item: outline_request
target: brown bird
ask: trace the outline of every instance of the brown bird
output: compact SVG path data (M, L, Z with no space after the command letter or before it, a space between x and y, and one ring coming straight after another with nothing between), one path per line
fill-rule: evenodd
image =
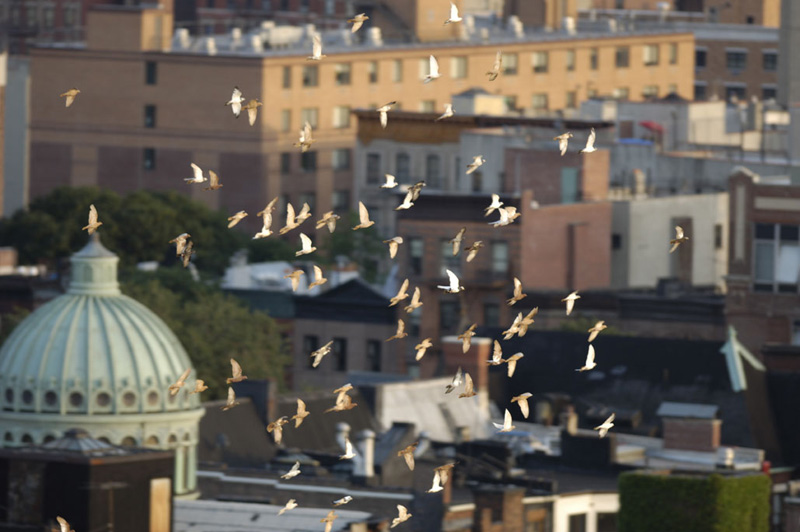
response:
M288 416L282 416L282 417L273 422L269 423L267 427L267 431L274 434L274 440L277 446L281 444L282 438L282 426L289 422Z
M409 284L409 280L405 279L403 282L396 295L390 299L390 303L389 307L394 306L401 301L407 299L409 295L407 291Z
M238 224L242 219L249 215L245 210L242 210L227 218L228 222L227 228L231 228Z
M296 270L286 275L285 274L284 279L291 279L292 289L294 291L296 291L299 285L300 276L304 275L305 272L302 270Z
M516 366L518 360L524 357L524 353L518 352L511 356L504 361L507 363L508 371L508 377L510 378L513 376Z
M311 217L310 206L307 202L305 202L296 217L295 220L298 226Z
M291 419L295 421L295 428L299 428L299 427L303 422L306 417L310 415L306 408L306 405L303 400L298 398L297 401L297 412Z
M233 383L240 382L248 378L242 374L242 369L238 362L231 358L230 361L232 369L232 377L227 379L226 383L230 384Z
M70 107L73 103L76 97L81 91L77 88L73 88L59 95L67 99L65 101L65 106Z
M420 300L421 296L421 292L419 287L415 287L414 293L413 293L410 304L404 308L407 313L410 313L417 308L421 307L423 304Z
M344 411L349 410L356 407L357 403L353 402L351 397L345 393L341 394L337 398L335 406L324 411L324 413Z
M424 356L426 352L432 345L432 338L427 338L415 346L416 354L415 360L417 361L421 360Z
M217 190L223 187L223 185L219 183L219 178L217 174L213 171L209 170L209 186L202 189L205 191L213 190Z
M369 219L369 213L365 205L361 202L359 202L359 224L354 227L353 226L353 230L364 229L373 226L375 222Z
M453 239L449 241L453 247L453 256L458 255L460 245L463 240L464 235L466 231L466 227L462 227L457 234Z
M406 507L402 505L397 505L398 517L393 518L390 528L393 528L406 521L413 515L407 511Z
M553 140L558 140L559 144L559 150L562 157L566 152L568 147L568 143L569 139L573 137L573 135L570 131L561 135L554 137Z
M433 470L440 475L440 482L443 487L446 484L449 478L456 463L450 463L438 467Z
M469 252L466 259L467 262L471 262L476 256L478 252L483 246L482 241L476 241L470 246L466 248L465 247L465 251Z
M517 302L528 296L522 292L522 283L516 276L514 279L514 286L513 297L507 300L507 305L512 306Z
M487 365L500 365L506 361L502 357L502 349L498 341L495 339L493 351L491 359L487 361Z
M485 74L489 76L489 81L494 81L499 75L501 71L502 65L502 54L499 50L496 55L492 70Z
M399 245L403 243L403 237L397 236L391 239L382 241L384 244L388 244L389 250L390 258L394 259L398 251Z
M525 336L529 326L534 323L534 319L533 319L538 312L538 307L534 307L522 320L519 325L518 336L521 337Z
M200 393L207 390L208 386L205 385L203 380L197 379L196 379L194 391L189 392L189 395Z
M324 532L331 532L333 523L338 517L333 509L326 515L326 517L319 521L325 523L325 527Z
M518 403L520 409L525 419L527 419L529 415L529 406L527 400L533 395L529 392L526 392L520 395L512 397L511 402L515 402Z
M91 203L89 210L88 220L88 224L81 229L84 230L88 230L88 234L91 235L104 223L98 221L98 214L95 206Z
M169 243L176 243L176 256L182 255L185 249L188 239L191 238L191 235L187 233L183 233L175 238L169 241Z
M70 526L69 524L63 517L57 516L57 520L60 526L60 532L75 532Z
M294 147L300 147L302 152L307 152L315 141L312 137L312 128L309 122L306 121L303 127L300 131L298 143L294 143Z
M178 379L175 383L169 386L170 395L175 396L180 390L184 385L186 380L191 372L191 368L185 370L185 371Z
M323 357L327 355L331 352L333 342L332 340L327 343L313 352L310 356L315 359L312 363L312 367L314 368L318 367Z
M330 234L335 231L337 221L340 219L340 216L336 214L332 211L329 211L324 214L322 218L316 222L316 228L319 229L327 225Z
M385 340L385 342L392 341L390 340L400 339L409 335L405 331L405 325L402 319L399 319L397 329L395 335Z
M397 452L398 457L402 456L410 470L413 471L415 467L414 451L416 451L419 441L412 444Z
M421 189L427 185L423 179L411 185L408 190L412 193L411 201L416 202L421 194Z
M365 21L370 18L365 13L361 13L352 18L347 20L347 22L353 24L351 31L353 33L357 32L362 26Z
M608 327L604 324L604 320L600 320L591 328L586 332L590 333L588 340L591 343L597 336L601 331Z
M466 398L471 397L477 395L477 392L474 391L474 386L473 381L469 373L464 373L464 392L459 395L459 398Z
M228 387L228 392L226 405L221 410L226 411L240 404L236 399L235 393L232 387Z
M193 242L189 241L186 245L182 253L181 254L182 264L184 268L188 267L192 256L194 254L193 247Z
M309 290L317 286L325 284L328 280L324 276L322 271L320 267L316 265L313 265L314 275L315 280L308 286Z
M471 343L471 339L475 334L475 330L477 326L477 323L473 323L465 332L458 336L458 340L462 340L462 349L463 353L467 353L470 347Z
M279 199L279 197L276 197L271 200L263 210L257 213L257 216L262 216L265 214L272 214Z
M286 207L287 211L286 218L286 223L284 227L279 230L279 234L283 235L289 231L299 226L299 224L296 220L295 210L291 203L287 203Z
M248 117L249 125L253 126L256 120L258 111L258 107L262 106L262 103L256 99L251 99L246 105L242 106L242 109L246 109L248 113Z
M675 227L676 234L676 238L669 241L672 246L669 253L674 252L678 247L682 243L689 240L689 237L684 235L684 230L679 226Z

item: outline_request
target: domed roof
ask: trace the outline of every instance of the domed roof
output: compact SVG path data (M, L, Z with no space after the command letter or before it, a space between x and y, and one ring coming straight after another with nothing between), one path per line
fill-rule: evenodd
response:
M117 280L118 257L103 246L96 232L87 246L72 256L72 276L68 291L37 310L18 326L0 349L0 406L3 411L94 415L172 412L199 408L199 396L180 393L173 397L168 393L168 386L193 364L178 339L162 320L147 308L131 298L121 294ZM192 387L195 375L191 374L185 389Z

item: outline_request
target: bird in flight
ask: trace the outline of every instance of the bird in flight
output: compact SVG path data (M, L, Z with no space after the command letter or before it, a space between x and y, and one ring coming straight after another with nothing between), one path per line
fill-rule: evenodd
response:
M502 348L498 341L494 339L493 351L491 359L487 361L487 365L500 365L505 362L502 357L503 351L502 353Z
M189 392L189 395L200 393L207 390L208 386L205 385L203 380L199 379L196 379L195 383L195 387L193 391Z
M675 227L676 234L676 238L669 241L672 246L670 250L670 253L674 252L678 247L682 243L689 240L689 237L684 235L684 230L679 225Z
M177 381L169 386L170 395L175 396L180 390L184 385L186 380L191 372L191 368L185 370L185 371L177 380Z
M414 184L409 187L409 191L412 192L412 200L410 201L416 202L420 196L421 190L426 185L424 180L420 180Z
M521 411L525 419L527 419L529 415L529 410L528 399L533 395L529 392L525 392L517 396L512 397L511 402L515 402L518 404Z
M464 248L468 253L466 260L467 262L471 262L476 256L478 252L483 246L482 241L475 241L471 246Z
M309 290L317 286L320 286L324 284L328 281L327 278L325 278L321 269L318 265L313 265L314 275L314 280L308 287Z
M443 24L446 25L462 21L462 19L459 15L458 9L456 5L451 2L450 13L449 18Z
M300 131L299 136L298 142L294 143L294 147L300 147L302 152L307 152L315 141L312 137L312 128L309 122L306 121Z
M323 227L327 226L329 233L333 233L335 231L337 222L341 217L332 211L329 211L324 214L322 218L316 222L316 228L320 229Z
M398 184L394 175L389 174L385 174L385 183L381 185L380 189L381 188L390 189L396 187Z
M296 461L290 470L286 473L280 476L283 479L290 479L295 477L301 473L300 466L300 462Z
M307 60L319 61L326 56L322 52L322 43L320 35L317 33L315 33L312 39L312 55L307 57Z
M337 500L333 501L333 506L336 507L344 505L352 501L353 497L349 495L347 495Z
M586 359L582 367L575 370L579 372L590 371L596 367L595 358L595 351L593 345L589 344Z
M578 295L578 291L573 291L575 292L570 293L567 297L561 300L562 302L566 302L566 315L569 316L573 310L576 300L582 297Z
M507 300L507 305L512 306L517 302L528 296L522 292L522 283L516 276L514 279L514 286L513 297Z
M414 193L410 188L406 194L404 198L402 203L395 208L395 210L406 210L410 208L414 205L413 199Z
M295 421L295 428L299 428L299 427L303 422L306 417L310 415L306 408L306 405L302 399L298 398L297 401L297 409L296 414L290 418Z
M304 233L300 233L301 245L301 250L296 252L296 256L306 255L316 251L317 248L313 246L311 239L306 235Z
M511 224L515 219L521 215L521 213L518 213L516 207L512 206L507 206L499 209L498 210L500 216L501 217L497 220L488 224L495 227L504 226Z
M413 471L415 466L414 452L416 451L418 445L418 441L412 444L397 452L397 456L400 457L402 456L410 470Z
M252 99L245 105L241 108L247 110L248 114L248 121L250 126L253 126L256 120L258 111L258 107L264 105L257 99Z
M459 366L450 384L449 383L446 387L445 393L448 394L455 390L461 385L463 378L462 368Z
M469 373L464 373L464 390L459 396L459 398L468 398L477 395L477 391L475 393L473 381Z
M60 532L75 532L70 526L66 519L62 518L64 517L57 516L57 521L59 524L60 528Z
M505 409L504 420L503 424L493 423L494 427L500 430L497 431L501 433L504 432L510 432L516 428L512 423L512 418L510 413L508 409Z
M454 238L449 241L452 245L453 252L453 256L458 255L462 241L463 241L464 235L467 229L466 227L462 227Z
M407 511L406 507L402 505L397 505L398 517L393 518L390 528L393 528L406 521L413 515Z
M487 76L489 76L489 81L494 81L499 75L501 71L502 65L502 54L499 50L496 54L495 59L492 70L486 73Z
M485 212L484 216L487 217L493 212L500 209L504 204L500 199L499 194L491 194L492 201L489 206L485 208Z
M359 219L360 223L353 228L353 230L364 229L373 226L375 222L369 219L369 213L365 205L361 202L359 202Z
M209 170L209 186L202 189L205 191L213 190L217 190L223 187L223 185L219 183L219 178L217 174L213 171Z
M92 203L89 208L88 224L81 229L83 230L87 230L88 234L91 235L104 223L98 221L98 214L95 207Z
M385 340L385 342L391 341L396 339L400 339L409 335L405 330L405 325L402 319L399 319L396 332L393 336Z
M326 410L325 413L339 411L349 410L357 406L357 403L352 402L352 398L346 393L354 388L352 385L349 383L333 391L337 396L334 407Z
M511 378L515 371L516 365L519 360L524 357L524 354L520 352L519 352L512 355L507 359L505 361L507 364L508 373L508 377Z
M383 129L387 128L388 122L388 112L393 109L397 103L396 101L392 101L382 106L377 108L376 110L379 114L380 123Z
M331 532L332 530L333 522L339 517L335 514L335 510L331 510L326 517L319 521L325 523L325 527L324 532Z
M248 215L246 211L242 210L227 218L228 222L227 228L231 228L235 226L243 219Z
M470 347L471 343L471 339L475 334L475 330L477 327L477 323L473 323L466 331L458 336L458 339L462 341L462 349L463 353L467 353Z
M443 289L446 293L457 293L464 290L464 286L461 286L458 278L451 270L447 269L446 272L448 276L449 280L449 285L437 285L437 288Z
M226 405L222 407L222 411L226 411L240 404L236 399L235 393L232 387L229 387L228 390Z
M189 241L180 256L182 260L182 264L184 268L188 267L192 256L194 254L193 247L193 242Z
M477 170L481 166L486 162L485 157L484 159L482 155L478 155L473 157L473 162L467 165L467 169L466 173L467 175L471 174Z
M426 491L428 493L434 493L442 491L443 489L441 478L441 476L439 472L435 470L431 488Z
M601 425L594 427L594 430L598 430L599 436L601 438L605 437L607 433L614 425L615 413L612 413Z
M445 103L444 106L445 110L444 113L434 120L437 121L437 122L450 117L454 116L454 112L453 107L451 103Z
M288 417L282 415L282 417L273 422L269 423L267 427L267 431L273 434L276 445L280 445L282 438L282 426L288 423L289 421Z
M232 371L232 377L228 378L226 382L229 384L244 381L242 380L247 380L248 377L242 374L242 369L238 362L232 358L230 360Z
M369 18L365 13L361 13L356 15L352 18L347 20L347 22L352 24L351 33L355 33L361 28L365 21L369 19Z
M231 98L228 102L225 103L226 106L231 106L232 112L237 119L240 115L242 108L242 104L245 100L242 93L238 87L234 87Z
M418 361L422 359L429 348L432 347L432 338L426 338L414 347L416 353L415 360Z
M304 275L305 272L302 270L296 270L288 274L283 277L285 279L291 279L292 291L296 291L299 285L300 276Z
M405 279L401 285L396 295L390 299L390 303L389 307L394 306L401 301L409 297L407 291L409 284L409 280Z
M202 169L194 163L190 163L193 171L193 177L183 179L187 183L201 183L209 180L205 177L203 175Z
M266 211L262 211L262 226L261 230L254 235L252 239L260 239L268 237L274 233L271 229L272 219L272 214Z
M60 93L60 97L66 98L65 103L65 107L70 107L73 103L78 94L82 91L76 88L73 88L61 94Z
M350 442L349 438L345 437L345 453L339 457L339 460L352 459L356 456L352 443Z
M417 308L421 307L423 304L420 300L421 296L421 292L419 287L415 287L414 293L413 293L410 304L407 306L405 308L406 313L410 313Z
M286 512L296 508L298 505L295 499L290 499L285 505L278 513L279 516Z
M314 358L314 360L312 363L312 367L314 368L318 367L323 357L327 355L331 352L333 341L329 341L329 342L313 352L310 356Z
M553 140L557 140L559 149L561 156L562 156L566 153L568 146L569 139L573 137L573 135L571 132L567 132L553 138Z
M591 153L597 151L597 148L594 146L596 138L596 133L594 128L591 128L591 131L587 139L586 146L580 150L580 153Z
M587 331L590 333L588 340L591 343L597 336L601 331L607 328L603 320L600 320L591 328Z
M429 59L429 74L426 75L424 79L424 83L428 83L437 79L440 77L439 66L438 62L434 56L430 54Z

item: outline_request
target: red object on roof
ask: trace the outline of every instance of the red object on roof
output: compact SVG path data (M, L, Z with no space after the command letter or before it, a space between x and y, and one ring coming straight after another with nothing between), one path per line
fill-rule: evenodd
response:
M664 133L664 127L660 124L656 122L650 121L643 121L638 124L645 128L657 133L662 134Z

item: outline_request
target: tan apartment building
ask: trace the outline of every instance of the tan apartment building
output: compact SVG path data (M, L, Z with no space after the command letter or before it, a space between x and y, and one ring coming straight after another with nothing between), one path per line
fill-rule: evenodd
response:
M616 10L659 11L660 7L666 5L669 11L703 14L705 20L709 22L727 24L749 24L776 27L780 25L780 0L613 0L589 0L589 9L606 10Z

